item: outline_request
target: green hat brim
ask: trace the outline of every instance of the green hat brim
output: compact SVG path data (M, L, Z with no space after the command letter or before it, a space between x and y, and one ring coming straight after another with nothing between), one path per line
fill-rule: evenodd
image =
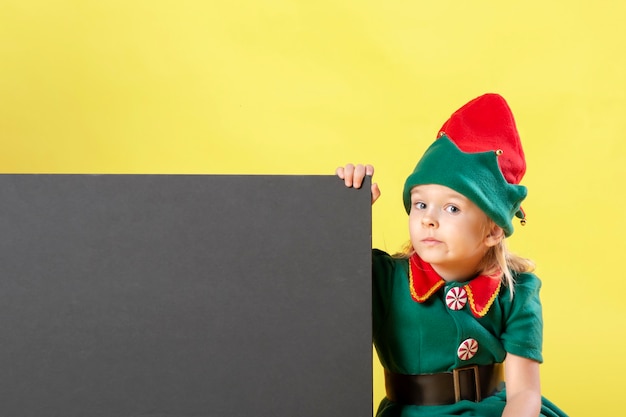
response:
M448 187L468 198L482 210L499 226L503 229L507 237L513 233L512 219L520 210L520 206L527 194L526 186L507 183L498 165L497 156L495 151L468 153L461 151L447 136L443 135L430 146L416 166L413 172L406 180L403 192L403 199L406 212L409 213L411 208L411 191L416 185L436 184Z

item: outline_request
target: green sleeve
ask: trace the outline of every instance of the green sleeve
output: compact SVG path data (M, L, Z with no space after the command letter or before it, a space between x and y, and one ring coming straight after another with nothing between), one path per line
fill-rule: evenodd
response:
M541 286L541 281L533 274L524 273L516 277L515 291L506 320L504 332L501 336L505 350L510 353L523 357L535 360L539 362L543 362L542 350L543 334L543 329L542 308L539 293Z
M372 302L373 324L373 335L375 340L378 334L378 330L387 317L389 309L389 301L391 297L391 292L393 287L394 259L386 253L377 249L373 249L372 256L373 267L372 268Z

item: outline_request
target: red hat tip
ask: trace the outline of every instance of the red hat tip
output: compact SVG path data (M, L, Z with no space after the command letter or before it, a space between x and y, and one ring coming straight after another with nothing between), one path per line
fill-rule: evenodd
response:
M525 159L520 139L512 112L504 98L498 94L488 93L473 99L456 111L443 125L440 131L445 133L462 151L469 153L495 151L498 156L498 162L505 179L512 184L519 184L526 170Z

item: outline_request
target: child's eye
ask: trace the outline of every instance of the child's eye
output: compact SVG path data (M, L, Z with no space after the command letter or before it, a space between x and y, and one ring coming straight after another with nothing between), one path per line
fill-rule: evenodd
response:
M461 211L460 210L457 206L451 205L449 205L445 207L445 209L448 213L452 214L456 214Z
M414 203L414 207L419 210L424 210L426 208L426 204L418 201Z

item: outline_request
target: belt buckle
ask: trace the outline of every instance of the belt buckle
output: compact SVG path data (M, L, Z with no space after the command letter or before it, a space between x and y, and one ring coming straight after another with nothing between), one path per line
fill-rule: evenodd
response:
M455 402L461 401L461 392L460 379L459 374L462 372L473 371L475 384L475 392L476 396L475 398L475 402L480 402L481 400L480 378L479 374L478 365L470 365L468 366L459 368L452 370L453 376L454 390L455 398Z

